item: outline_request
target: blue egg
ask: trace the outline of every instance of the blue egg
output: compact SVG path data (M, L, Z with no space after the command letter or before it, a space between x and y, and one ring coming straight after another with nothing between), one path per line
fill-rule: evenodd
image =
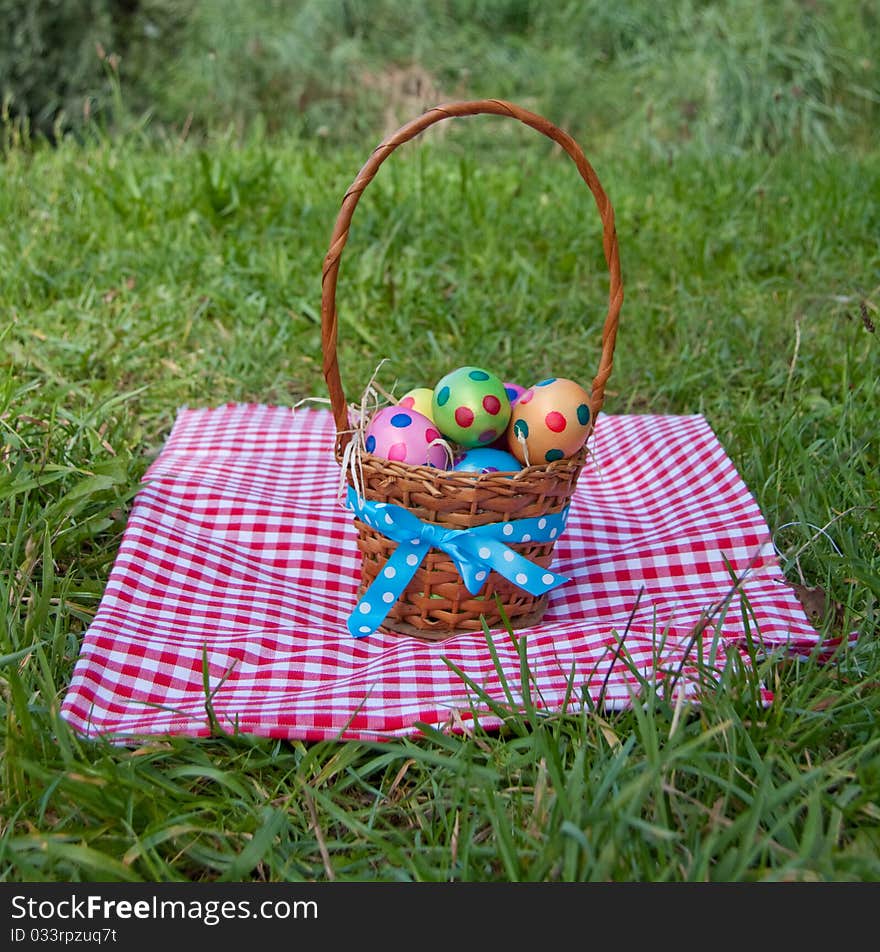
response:
M488 447L477 447L467 451L453 468L457 471L472 472L479 474L518 471L522 469L520 462L511 454L505 451Z

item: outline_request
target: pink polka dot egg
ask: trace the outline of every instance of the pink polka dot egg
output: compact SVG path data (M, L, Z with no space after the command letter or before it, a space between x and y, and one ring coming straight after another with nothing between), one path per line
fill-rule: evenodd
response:
M364 433L364 445L367 452L385 459L413 465L425 465L444 470L449 468L449 454L438 429L430 419L415 410L395 405L382 408L373 415Z
M591 418L589 394L575 381L565 378L548 378L528 389L518 399L513 408L507 434L508 450L525 465L541 465L572 456L582 447L589 433Z
M433 419L443 435L464 447L470 448L492 444L506 429L511 415L511 403L503 382L495 375L479 367L463 366L445 375L434 388L432 405Z

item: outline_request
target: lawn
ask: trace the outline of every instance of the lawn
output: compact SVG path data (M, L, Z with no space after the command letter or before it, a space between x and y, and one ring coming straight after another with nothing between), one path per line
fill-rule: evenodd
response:
M858 123L839 142L804 125L795 143L697 139L633 138L631 124L611 122L588 139L590 102L570 91L526 104L575 131L615 207L626 300L604 409L610 414L704 414L765 514L789 582L812 593L816 627L830 637L860 633L829 660L776 655L720 672L715 690L682 711L661 695L626 710L543 715L512 708L502 728L366 743L280 741L249 736L163 737L124 747L77 737L58 715L82 639L103 593L142 474L161 448L180 407L251 401L288 405L325 396L320 333L321 265L344 191L385 130L381 124L340 137L318 129L215 126L200 135L131 118L111 130L95 127L48 147L6 121L0 185L0 690L0 879L7 881L588 880L648 881L873 880L880 878L880 656L876 640L880 593L880 457L877 437L880 384L880 153ZM348 395L360 394L381 361L382 386L397 393L433 382L458 364L489 363L506 379L593 375L608 292L600 224L591 196L566 158L532 131L499 118L457 120L389 158L359 205L339 276L340 364ZM759 681L773 689L773 705L760 706ZM485 96L485 76L464 91ZM540 56L532 34L520 52Z

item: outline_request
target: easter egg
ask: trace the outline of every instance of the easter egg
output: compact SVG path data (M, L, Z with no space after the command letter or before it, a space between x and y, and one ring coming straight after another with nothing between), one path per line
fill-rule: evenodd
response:
M455 471L473 472L478 474L517 471L522 468L521 464L513 455L508 452L488 447L477 447L467 451L453 467Z
M522 394L513 408L507 434L508 448L515 457L526 465L540 465L571 456L582 447L589 433L591 418L588 393L576 382L565 378L550 378L535 385Z
M505 431L510 418L511 406L502 381L495 375L481 368L470 366L463 366L444 376L437 384L433 391L432 417L442 434L464 447L469 448L491 444Z
M441 469L449 468L449 456L444 445L434 442L443 438L432 421L417 411L396 406L383 407L373 415L364 433L364 444L367 452L385 459L416 465L426 465Z
M525 387L513 382L506 381L503 384L506 393L513 407L522 394L526 391ZM491 448L507 452L508 448L507 433L505 429L490 445Z
M433 411L432 407L433 395L433 389L426 387L418 387L409 391L398 401L398 405L407 409L412 409L433 420Z

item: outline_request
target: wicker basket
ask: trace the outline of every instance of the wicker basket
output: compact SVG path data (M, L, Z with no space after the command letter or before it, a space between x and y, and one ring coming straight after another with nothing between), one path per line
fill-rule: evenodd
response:
M501 100L452 102L435 107L394 132L376 148L346 192L324 261L322 285L322 327L323 365L337 431L336 456L341 465L353 435L348 406L340 378L337 356L338 324L336 290L340 260L355 207L381 164L395 149L435 123L451 117L490 114L514 118L552 139L570 156L593 195L602 221L604 252L610 275L609 306L603 328L599 366L591 388L590 405L593 422L602 407L606 382L610 373L623 294L613 209L591 165L573 139L543 117ZM528 466L513 477L489 473L480 475L402 464L374 456L359 448L358 489L365 500L404 507L423 523L459 530L522 519L559 516L567 507L586 459L586 445L572 457L541 465ZM476 596L469 593L451 556L438 548L430 548L381 625L384 630L436 641L463 632L502 627L520 628L537 624L546 609L548 594L532 595L493 570ZM400 544L355 517L362 563L360 595L374 582ZM551 566L556 538L510 544L510 548L545 570Z

